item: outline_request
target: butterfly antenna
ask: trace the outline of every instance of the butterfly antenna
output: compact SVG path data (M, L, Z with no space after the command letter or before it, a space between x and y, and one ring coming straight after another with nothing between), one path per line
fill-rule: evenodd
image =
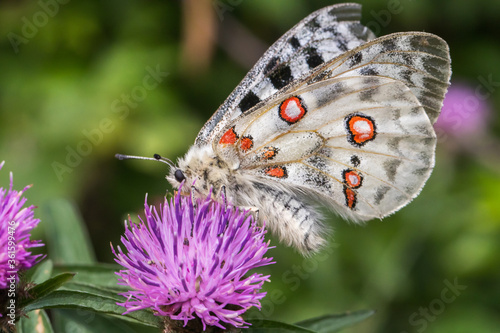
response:
M173 162L169 159L158 154L154 154L154 158L157 160L161 161L169 165L171 166L169 167L175 168L175 166Z
M170 159L163 157L162 156L158 154L154 154L154 158L148 157L129 155L119 154L115 154L115 158L119 159L120 160L133 159L148 160L159 161L169 165L170 168L174 168L175 170L175 167L173 163Z

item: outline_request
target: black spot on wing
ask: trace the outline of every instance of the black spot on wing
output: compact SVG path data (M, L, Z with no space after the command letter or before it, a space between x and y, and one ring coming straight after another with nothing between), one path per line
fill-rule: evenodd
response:
M352 155L350 161L351 159L351 162L354 167L358 167L360 164L360 160L358 156L356 155Z
M383 167L386 173L386 175L391 182L394 182L398 167L402 164L401 160L395 159L391 159L393 160L389 160L383 163Z
M408 86L414 86L415 84L413 83L412 76L414 72L412 70L408 69L403 69L399 74L404 83Z
M359 92L359 97L361 101L372 101L374 96L378 93L379 86L378 88L378 86L371 89L364 90Z
M362 60L362 54L361 52L357 52L349 58L349 65L348 63L349 68L351 68L359 64Z
M404 64L411 67L414 65L414 59L410 54L406 53L402 53L401 56L403 64Z
M379 75L379 72L375 69L372 67L368 66L366 67L365 67L360 70L360 74L362 75L369 76L375 76Z
M318 94L316 103L316 108L320 108L333 101L339 97L341 95L347 93L347 88L346 84L342 82L338 82L330 86L327 92L327 93L322 94Z
M420 176L424 176L428 173L431 168L427 167L423 167L425 168L420 168L413 170L413 174Z
M304 174L304 181L306 185L310 185L315 188L327 192L332 193L331 183L330 182L330 178L324 174L316 171L314 170L307 170L309 171Z
M375 201L373 202L377 205L379 205L381 201L385 196L386 194L390 189L390 187L384 185L377 188L376 191L374 198Z
M279 62L279 57L273 57L268 63L264 69L263 74L266 75L272 70L276 67Z
M341 34L339 34L337 26L333 25L335 26L324 27L326 28L322 29L326 32L330 33L334 37L333 39L339 38L337 37Z
M293 75L292 77L291 68L287 65L283 65L283 64L278 66L275 70L270 73L269 78L269 79L274 87L275 88L279 90L280 89L284 87L293 80Z
M380 79L377 77L372 76L368 76L363 78L363 84L366 86L375 86L380 85Z
M431 137L433 136L433 132L430 130L428 126L422 125L418 125L414 127L418 132L426 136Z
M312 156L306 160L306 163L316 168L321 170L325 170L327 168L328 162L326 159L321 157L317 155L314 155Z
M260 98L252 91L249 91L242 99L238 105L241 111L244 112L248 110L258 103L260 102Z
M345 40L341 39L340 38L337 42L337 46L340 51L345 52L348 50L347 44L346 44Z
M421 115L423 111L422 112L422 107L420 106L414 106L416 107L412 107L410 111L410 115L415 116L419 116Z
M395 137L390 139L389 139L387 143L388 147L394 152L398 154L399 156L403 156L403 154L399 146L401 142L403 139L403 137Z
M300 48L301 46L300 42L297 37L293 36L288 40L288 41L293 48L296 49Z
M310 29L310 30L314 32L315 31L319 28L320 28L320 24L318 22L316 18L313 18L313 19L308 22L307 22L305 26Z
M417 155L419 160L426 165L432 165L432 160L433 156L427 152L421 152Z
M328 148L323 148L325 147L321 148L318 152L318 154L320 154L328 158L331 158L334 154L332 150Z
M393 39L388 39L382 42L383 51L387 52L395 50L398 47Z
M316 48L311 47L306 49L306 60L308 65L310 69L312 69L318 66L324 62L324 60Z

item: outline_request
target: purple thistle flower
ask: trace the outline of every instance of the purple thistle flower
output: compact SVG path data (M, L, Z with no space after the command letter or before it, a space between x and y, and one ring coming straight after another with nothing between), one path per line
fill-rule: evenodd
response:
M468 84L459 82L451 84L445 97L441 113L435 125L435 127L457 138L468 140L471 136L484 134L487 128L491 113L490 105L488 103L485 96L479 93L481 90L475 89Z
M183 321L185 327L189 321L197 317L202 321L204 331L207 325L225 329L221 322L241 327L249 324L240 316L249 308L254 306L260 309L260 301L267 293L258 291L269 277L255 273L245 276L250 269L270 264L272 259L263 257L269 248L269 242L264 241L265 227L258 227L251 215L232 207L225 209L224 205L209 198L205 200L198 199L195 207L190 196L181 196L179 192L174 199L164 201L159 215L155 207L150 207L145 203L146 224L141 218L141 224L126 223L126 231L121 240L128 252L124 253L118 245L117 252L111 248L116 257L115 261L127 269L119 271L119 284L129 286L133 289L120 295L127 297L127 302L117 304L127 308L125 313L150 307L156 315Z
M41 260L43 256L42 254L34 255L27 250L31 248L43 246L40 240L30 240L30 233L32 229L36 227L40 220L34 218L34 210L35 206L23 207L27 199L22 196L25 191L32 186L27 186L20 192L13 190L13 176L10 172L10 188L7 190L0 186L0 244L1 248L0 255L0 289L5 289L8 284L7 278L12 274L12 271L20 271L29 269ZM5 162L0 162L0 168L1 170ZM18 276L16 273L16 281L19 281Z

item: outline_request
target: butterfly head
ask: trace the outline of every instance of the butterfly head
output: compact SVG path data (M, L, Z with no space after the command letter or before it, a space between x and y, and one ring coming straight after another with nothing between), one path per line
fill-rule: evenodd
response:
M176 166L172 166L170 169L169 173L167 174L166 178L169 182L175 189L179 189L184 181L187 185L190 181L189 172ZM184 186L186 189L191 186Z
M193 145L188 151L184 157L178 159L176 166L172 166L169 173L166 178L174 188L179 189L182 182L185 184L182 188L182 193L187 194L191 191L192 187L196 188L196 193L201 196L206 196L212 193L217 194L222 186L230 184L232 179L233 171L230 166L213 152L211 145Z
M171 165L169 172L166 177L166 178L175 190L181 188L182 183L187 184L184 186L182 186L182 193L187 194L191 191L191 186L196 185L194 186L199 187L203 181L203 171L200 170L200 156L196 153L192 153L188 152L184 157L179 159L177 165ZM156 158L161 157L159 155L154 157Z

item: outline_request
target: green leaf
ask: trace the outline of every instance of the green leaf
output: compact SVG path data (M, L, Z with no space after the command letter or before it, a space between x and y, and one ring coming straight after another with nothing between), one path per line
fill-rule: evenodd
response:
M30 312L25 316L21 317L19 321L16 325L18 333L31 333L35 332L40 333L54 333L52 326L48 317L44 310L36 310Z
M34 267L34 269L33 273L30 278L31 282L36 283L34 284L39 284L49 279L52 274L53 264L52 260L48 259L47 259L42 262L38 264Z
M58 275L35 286L28 290L31 297L27 299L21 300L19 307L24 308L29 304L39 299L44 297L60 287L65 283L73 278L74 273L64 273ZM28 309L24 311L29 311Z
M93 285L81 283L67 283L59 290L66 290L80 292L109 298L113 299L117 302L121 302L125 301L124 297L119 295L116 290L109 289L100 287Z
M92 333L98 332L115 333L134 333L138 332L145 333L158 333L159 329L156 327L147 326L137 323L123 320L122 318L99 314L94 312L71 309L58 309L52 311L54 319L54 326L58 331L65 332Z
M126 287L117 285L118 281L118 276L114 273L118 271L123 267L118 265L110 264L102 264L87 265L56 265L53 270L53 274L56 274L66 272L76 272L77 274L72 282L77 283L89 284L109 289L113 289L117 292L121 292L129 289Z
M246 332L259 333L272 333L276 332L281 333L295 332L304 333L314 333L314 331L294 325L280 322L262 319L248 320L253 325L244 331Z
M337 314L327 315L302 321L295 324L296 325L307 328L313 331L321 333L326 333L335 332L343 328L356 324L373 315L376 312L372 310L359 310L361 311L348 312L341 314Z
M42 208L42 216L47 232L47 243L51 259L56 263L73 264L90 264L96 261L94 252L91 245L86 227L78 213L74 204L62 199L51 200L47 205Z
M61 308L70 308L97 312L107 314L121 315L125 310L124 308L116 304L118 296L110 296L107 294L100 295L83 292L64 290L58 290L49 294L45 297L34 301L25 307L25 311L30 311L36 309ZM159 318L153 315L152 312L146 310L136 311L123 315L143 324L154 327L158 327L159 323ZM125 301L125 298L122 297L120 301Z

